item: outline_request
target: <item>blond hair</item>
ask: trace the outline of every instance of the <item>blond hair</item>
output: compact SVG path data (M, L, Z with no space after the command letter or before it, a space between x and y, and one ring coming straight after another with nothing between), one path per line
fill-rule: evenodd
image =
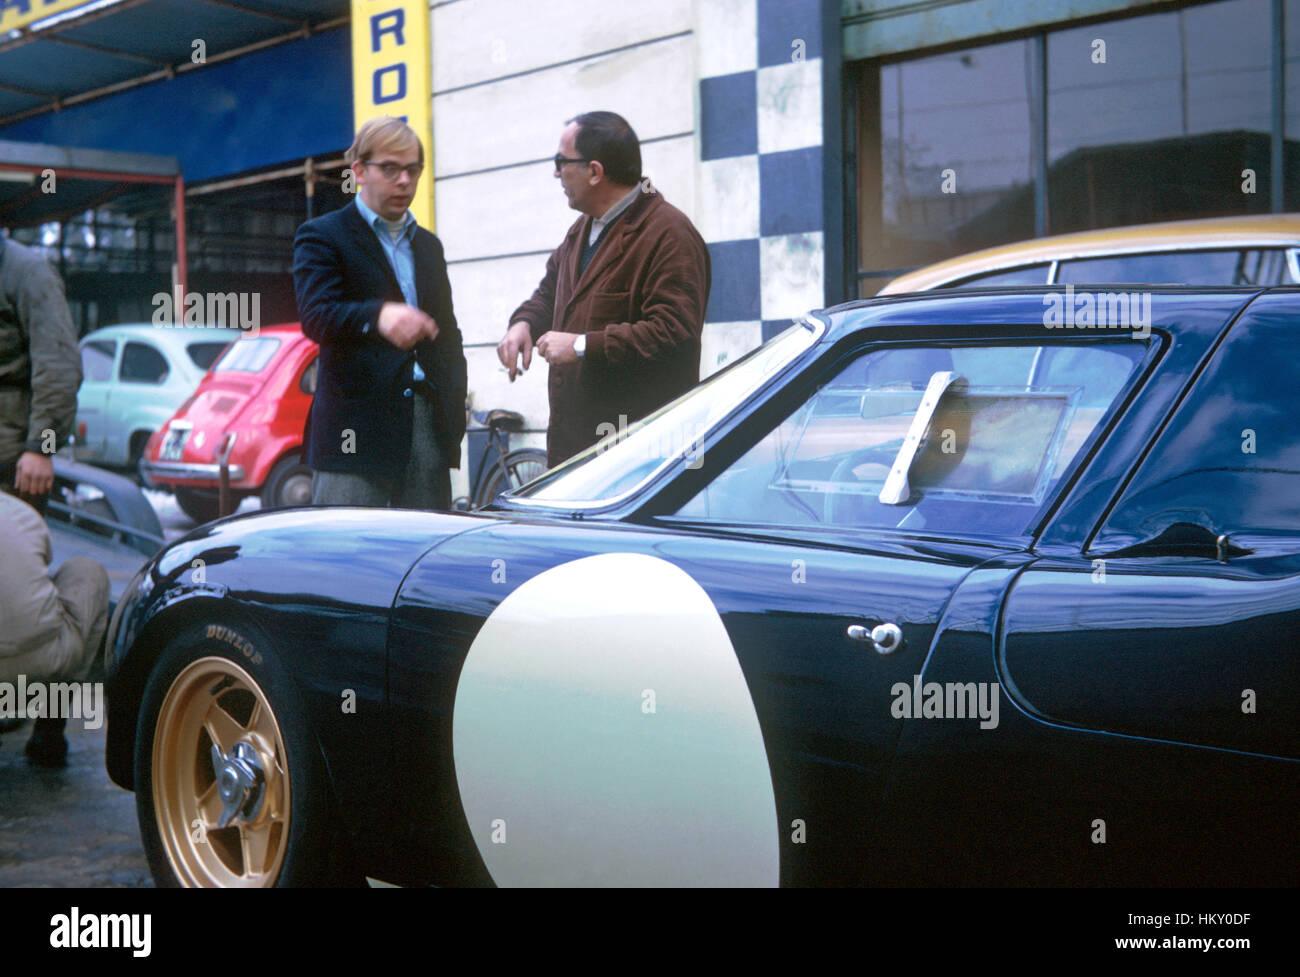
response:
M402 120L389 116L380 116L366 121L359 129L352 145L345 154L345 161L350 164L357 161L368 161L375 155L390 151L395 153L408 150L413 143L419 152L419 162L423 163L423 146L416 132Z

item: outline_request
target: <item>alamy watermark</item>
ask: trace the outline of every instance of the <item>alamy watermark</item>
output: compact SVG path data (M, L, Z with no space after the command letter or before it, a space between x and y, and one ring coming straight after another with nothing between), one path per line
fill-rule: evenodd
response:
M920 675L914 675L912 683L898 682L891 687L891 714L896 718L911 719L928 718L951 719L980 719L980 729L995 729L999 722L999 684L986 682L948 683L929 682L922 684Z
M104 720L104 686L102 682L62 682L48 683L40 681L28 682L25 674L19 674L16 683L0 682L0 719L13 719L44 718L82 721L86 729L100 729Z
M1051 292L1043 296L1044 311L1042 324L1047 328L1090 328L1132 329L1133 339L1148 339L1151 332L1151 294L1147 292L1107 292L1101 293L1075 292L1072 285L1066 285L1064 292Z
M701 444L702 435L701 431L688 431L681 425L669 425L660 420L630 432L627 415L619 415L618 423L602 422L596 426L597 443L596 453L601 454L621 444L634 441L639 455L648 460L664 460L681 455L684 466L689 469L699 469L703 463ZM623 452L631 448L624 447Z
M184 293L178 286L171 292L159 292L154 294L151 301L154 308L152 324L162 327L202 327L240 329L252 336L258 335L261 323L260 304L260 292L234 292Z
M137 958L148 957L151 952L151 914L134 913L106 914L81 913L79 907L73 905L67 913L54 914L50 919L51 931L49 941L51 948L82 949L86 948L105 949L119 948L132 950L132 956Z

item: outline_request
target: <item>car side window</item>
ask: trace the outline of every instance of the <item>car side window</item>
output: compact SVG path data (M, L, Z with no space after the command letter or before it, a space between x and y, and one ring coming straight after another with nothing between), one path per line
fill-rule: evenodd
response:
M773 526L919 530L967 535L1018 536L1028 531L1041 507L1116 403L1146 351L1143 342L1102 342L1082 344L959 345L876 348L853 360L675 513L694 521ZM913 433L921 433L909 461Z
M1043 263L1011 269L981 274L944 285L945 288L990 285L1042 285L1047 283L1049 263Z
M318 358L311 361L304 371L300 379L299 386L300 390L305 394L312 396L316 393L318 369Z
M1280 249L1225 249L1124 255L1065 261L1060 264L1057 279L1059 283L1070 284L1113 282L1142 283L1177 283L1193 285L1272 285L1290 282L1285 252Z
M200 341L189 344L186 348L189 356L194 365L206 372L229 344L225 342Z
M1281 249L1255 249L1242 252L1239 264L1237 278L1234 284L1249 285L1269 285L1295 283L1288 263L1287 252Z
M126 383L161 384L167 377L169 369L166 359L152 346L138 342L127 342L123 351L123 357L119 372L120 381Z
M1288 537L1300 542L1300 442L1295 433L1296 418L1300 416L1300 391L1295 382L1295 363L1300 360L1300 336L1291 320L1258 316L1237 324L1140 468L1093 543L1092 552L1109 553L1162 539L1209 540L1222 534L1244 545L1249 538Z
M96 340L84 344L81 349L82 371L85 382L107 382L111 380L113 363L116 351L116 343L111 340Z

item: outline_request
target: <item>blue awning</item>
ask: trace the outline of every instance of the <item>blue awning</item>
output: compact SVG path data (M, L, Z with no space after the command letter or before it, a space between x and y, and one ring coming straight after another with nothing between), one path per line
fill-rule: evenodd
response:
M175 156L188 183L340 150L351 142L351 69L346 0L117 0L78 8L46 28L39 20L0 40L0 139Z
M0 41L0 139L176 157L188 183L338 151L352 141L352 77L346 0L118 0L104 5L91 3L44 30L39 20Z

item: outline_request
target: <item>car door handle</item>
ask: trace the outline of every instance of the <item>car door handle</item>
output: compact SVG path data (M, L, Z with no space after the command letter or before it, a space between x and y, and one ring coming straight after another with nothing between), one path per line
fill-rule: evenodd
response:
M886 621L869 630L866 626L856 624L850 625L847 629L848 638L870 644L881 655L889 654L899 649L904 643L902 632L898 625Z

